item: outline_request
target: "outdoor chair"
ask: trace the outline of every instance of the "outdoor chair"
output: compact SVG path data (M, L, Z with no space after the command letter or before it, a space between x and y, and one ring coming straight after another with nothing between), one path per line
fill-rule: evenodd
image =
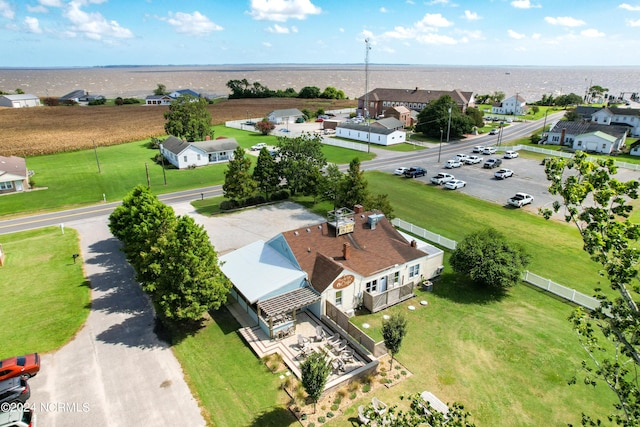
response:
M309 344L309 340L300 334L298 334L297 339L298 345L300 349L305 349Z
M347 349L346 339L341 342L337 343L336 344L332 346L335 354L339 355L341 353Z
M316 331L315 341L320 342L326 339L326 334L322 326L318 325L315 329Z
M341 338L339 334L337 333L336 333L330 338L328 338L327 343L332 346L335 344L339 343Z
M361 424L365 425L369 425L371 420L367 417L365 413L365 409L364 405L360 405L358 408L358 419Z
M388 408L386 404L375 397L373 397L372 400L372 404L374 409L377 413L381 415L385 413L386 413L387 409Z
M344 362L351 362L354 360L353 353L349 350L345 350L340 353L340 359Z

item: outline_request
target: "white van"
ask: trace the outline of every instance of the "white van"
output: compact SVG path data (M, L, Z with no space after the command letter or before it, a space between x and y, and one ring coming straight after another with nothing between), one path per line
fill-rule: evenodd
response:
M16 405L14 408L6 412L0 412L0 427L36 427L36 414L30 409L25 408L21 405Z

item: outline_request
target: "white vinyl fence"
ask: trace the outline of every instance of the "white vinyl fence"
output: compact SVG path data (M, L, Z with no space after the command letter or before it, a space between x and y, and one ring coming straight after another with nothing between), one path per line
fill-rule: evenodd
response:
M579 292L573 289L564 286L525 270L522 280L541 289L579 305L592 310L599 306L599 302L597 299ZM397 218L393 218L392 224L397 227L406 231L452 250L456 248L457 242Z
M566 152L546 149L544 148L526 145L518 145L510 147L506 146L495 147L501 151L512 150L517 151L521 150L544 154L549 156L553 156L567 158L573 158L574 154L570 152ZM640 164L628 163L615 160L615 164L617 167L636 171L640 170ZM592 161L597 159L588 155L587 160Z
M323 138L322 143L326 145L336 146L339 147L363 152L367 152L368 148L367 144L364 144L352 141L347 141L334 138Z

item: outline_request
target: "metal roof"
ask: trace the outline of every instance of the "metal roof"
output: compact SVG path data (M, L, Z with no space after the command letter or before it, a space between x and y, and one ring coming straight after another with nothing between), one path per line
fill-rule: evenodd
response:
M294 290L265 300L258 303L260 309L266 318L270 318L274 316L302 308L319 301L322 297L317 292L310 288L305 286Z

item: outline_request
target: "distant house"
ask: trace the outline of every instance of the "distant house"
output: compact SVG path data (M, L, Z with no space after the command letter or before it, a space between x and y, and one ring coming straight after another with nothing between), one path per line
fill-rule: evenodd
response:
M400 130L404 129L404 122L394 117L385 117L385 118L377 120L369 124L372 127L380 127L385 129Z
M174 99L167 95L150 95L145 98L146 105L170 105L173 100Z
M492 113L495 114L522 115L526 113L526 101L523 97L519 95L515 95L502 101L503 102L494 103L492 106Z
M200 94L190 89L181 89L170 93L169 95L170 97L175 99L179 97L179 96L188 95L196 98L200 98Z
M629 154L637 156L640 156L640 140L639 140L629 145L630 149Z
M267 114L267 120L275 124L294 123L298 117L304 117L304 114L299 110L295 108L287 109L275 110Z
M106 98L102 95L94 95L90 94L84 90L75 90L59 98L60 103L65 103L72 102L79 103L83 104L102 99Z
M362 307L374 313L413 297L415 288L423 282L440 274L443 261L443 250L398 232L383 214L376 212L363 212L362 207L356 206L354 210L342 208L331 212L326 222L278 234L267 242L259 240L220 257L221 269L233 284L231 295L268 336L274 337L281 328L295 327L296 312L307 309L323 320L326 316L338 324L337 319ZM278 324L273 320L284 314L289 320Z
M415 89L399 89L377 88L358 98L358 105L357 114L364 116L365 98L369 105L366 107L367 116L372 117L387 116L387 110L393 108L401 106L418 112L425 108L429 103L436 100L445 95L450 96L463 113L466 111L467 107L475 105L475 100L473 92L457 90L448 91L444 90L422 90L416 87Z
M606 125L619 125L627 127L629 130L631 135L636 136L640 136L640 109L608 107L605 107L591 114L591 121L595 123Z
M577 106L574 110L575 113L579 115L581 119L587 121L591 121L592 115L596 112L602 109L602 107L586 106Z
M26 166L26 161L24 158L13 156L8 157L0 156L0 194L19 192L25 191L29 188L28 183L28 172Z
M413 122L411 112L412 111L407 108L403 106L398 106L389 108L385 112L385 117L394 117L404 123L405 127L411 126Z
M19 94L15 95L4 95L0 96L0 106L5 107L15 108L19 108L34 107L41 106L40 100L37 96L29 94Z
M597 124L593 122L577 121L558 121L548 133L546 144L567 146L575 150L610 154L614 151L621 150L625 146L627 131L629 129L623 126Z
M353 140L385 146L398 144L406 142L406 132L402 130L388 129L381 126L366 125L349 123L342 123L336 127L336 137L340 137Z
M160 144L160 150L163 156L172 164L179 169L185 169L191 167L196 167L229 161L233 158L233 152L238 146L237 140L230 138L223 138L215 140L208 139L204 141L194 142L186 142L172 135Z

